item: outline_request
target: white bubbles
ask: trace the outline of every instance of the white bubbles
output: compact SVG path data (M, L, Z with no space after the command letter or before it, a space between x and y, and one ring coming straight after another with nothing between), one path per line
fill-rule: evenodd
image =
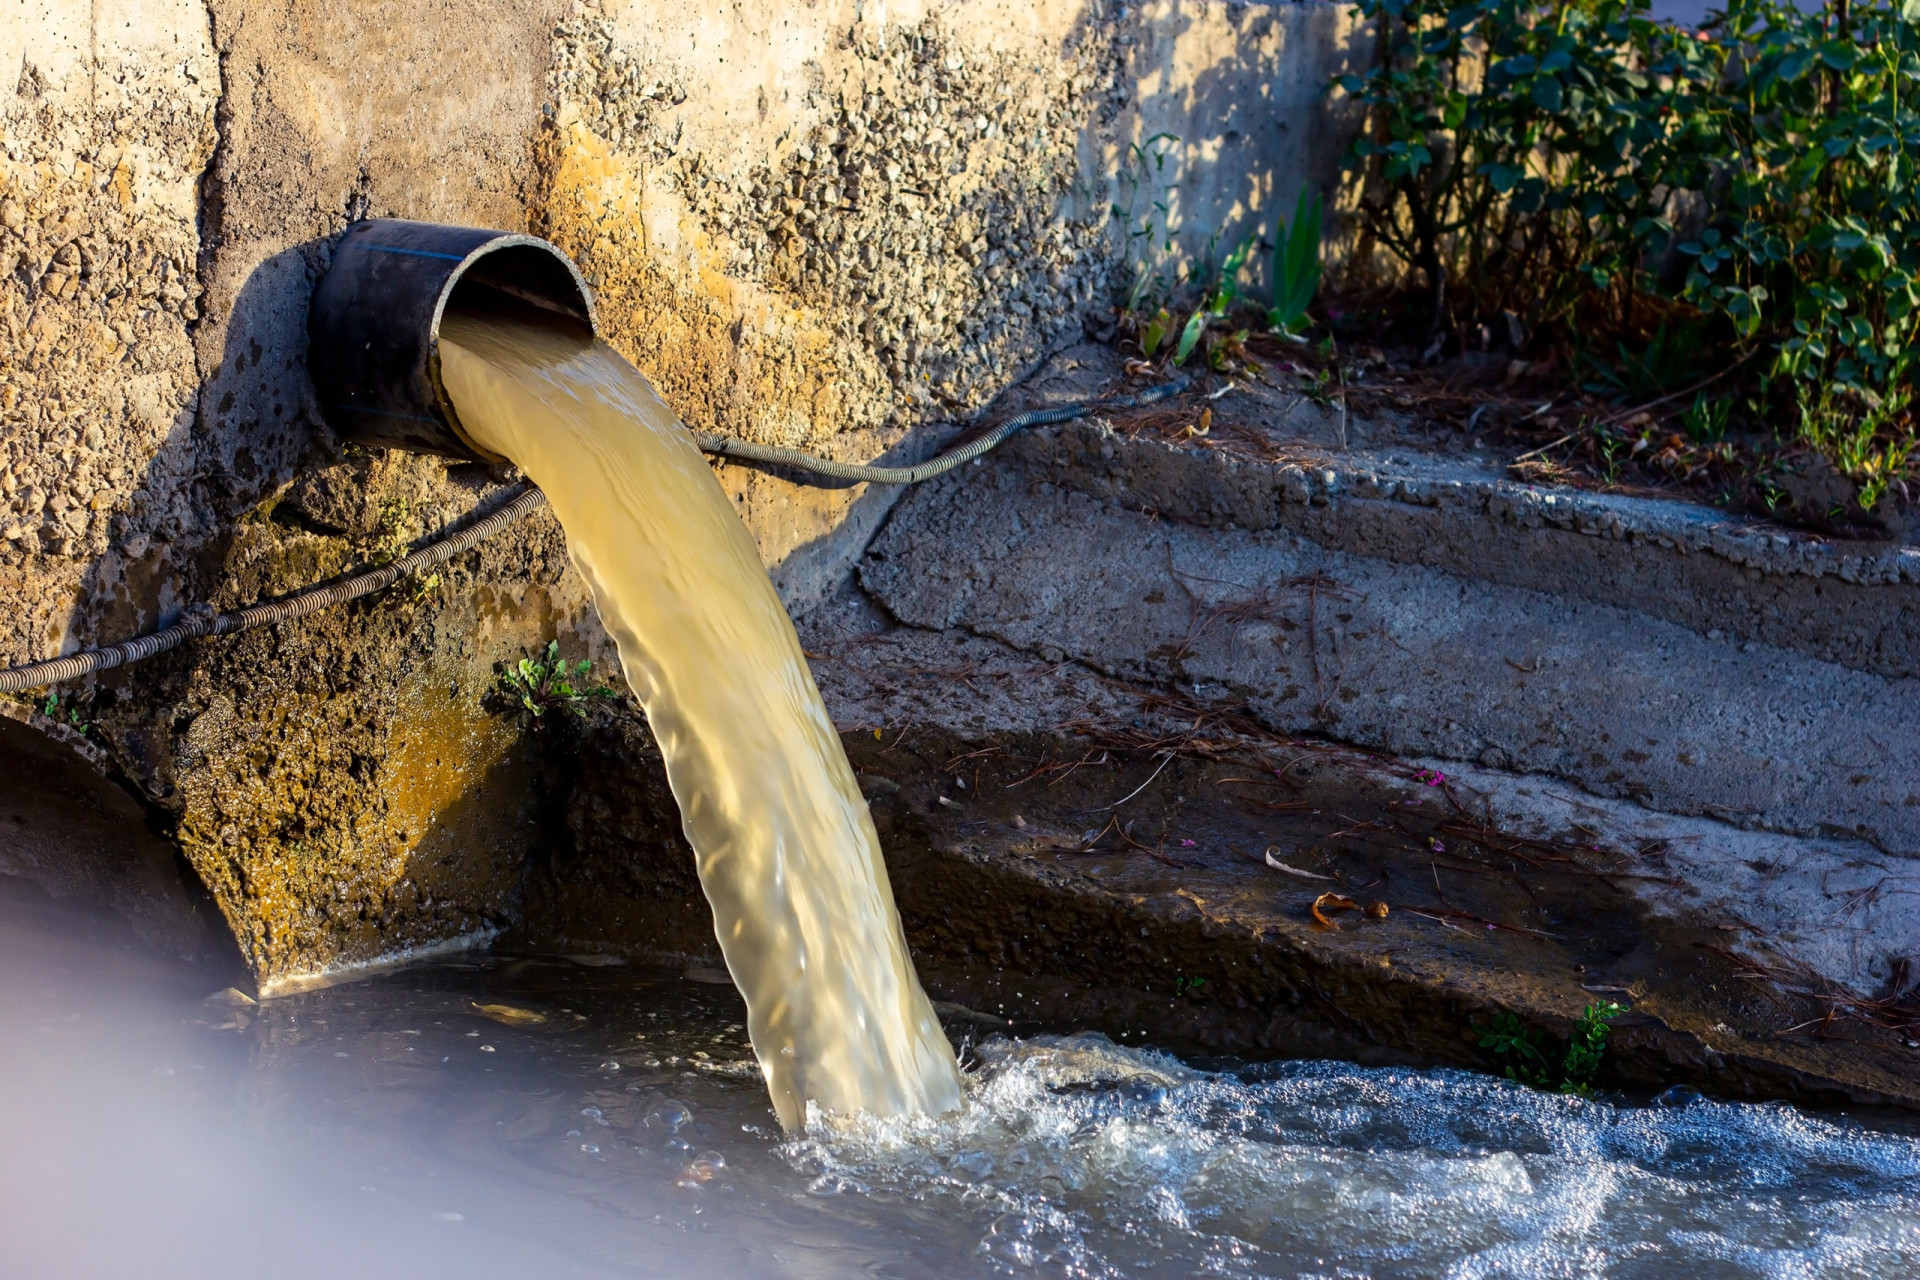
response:
M642 1119L642 1125L646 1129L668 1135L678 1134L681 1129L692 1121L693 1113L688 1104L668 1098L650 1109Z
M1607 1274L1631 1258L1641 1274L1910 1277L1920 1271L1920 1142L1779 1106L1707 1102L1641 1109L1547 1094L1469 1072L1368 1069L1340 1063L1293 1063L1222 1075L1196 1071L1165 1055L1085 1036L986 1042L963 1111L942 1121L821 1117L781 1151L814 1188L850 1186L995 1212L979 1250L1004 1271L1116 1276L1133 1274L1546 1276Z
M676 1183L680 1188L699 1189L716 1180L726 1168L725 1156L715 1151L706 1151L697 1155L685 1165Z

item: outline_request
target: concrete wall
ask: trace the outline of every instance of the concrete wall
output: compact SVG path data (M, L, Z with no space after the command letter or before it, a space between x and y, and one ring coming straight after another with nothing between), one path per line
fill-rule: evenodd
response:
M1129 147L1162 134L1180 137L1147 193L1175 211L1184 253L1264 227L1302 182L1330 182L1346 123L1320 92L1354 40L1349 16L1333 6L1080 0L690 5L447 0L402 11L366 0L28 0L0 8L0 535L0 654L17 662L150 630L196 599L231 607L367 562L493 502L499 485L482 469L344 450L318 419L304 367L304 311L334 235L356 217L386 215L536 230L575 255L600 297L609 337L646 370L690 425L856 457L924 452L929 426L970 413L1107 308L1126 248L1111 207L1137 204ZM424 582L318 622L207 644L67 692L56 716L178 841L260 973L273 978L495 927L513 914L517 866L539 842L524 815L522 728L485 705L492 664L556 635L605 661L610 653L552 522L538 522ZM844 572L892 495L811 489L729 467L722 474L789 598L802 604ZM54 722L20 698L6 712L53 733Z

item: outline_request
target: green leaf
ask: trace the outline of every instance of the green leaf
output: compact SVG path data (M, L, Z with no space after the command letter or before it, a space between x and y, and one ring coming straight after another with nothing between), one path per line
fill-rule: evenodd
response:
M1498 162L1482 166L1482 171L1488 176L1490 184L1497 193L1504 194L1512 190L1524 174L1524 170L1518 165Z
M1321 255L1323 200L1317 191L1303 187L1298 196L1291 226L1276 225L1272 270L1274 286L1273 304L1268 315L1270 328L1290 333L1303 323L1321 279Z
M1149 323L1142 337L1142 350L1147 359L1151 360L1171 329L1171 317L1163 307Z
M1196 310L1184 327L1174 353L1174 365L1183 365L1191 355L1205 327L1209 314L1205 308Z

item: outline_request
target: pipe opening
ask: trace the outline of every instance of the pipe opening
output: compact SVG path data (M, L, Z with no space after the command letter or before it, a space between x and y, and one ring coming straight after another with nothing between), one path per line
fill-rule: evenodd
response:
M331 267L314 292L309 316L309 366L324 417L340 438L360 444L472 460L497 461L463 434L439 379L437 346L440 321L449 305L465 310L533 309L545 323L576 326L588 337L598 328L591 293L574 264L552 244L524 234L376 218L353 225L337 242Z

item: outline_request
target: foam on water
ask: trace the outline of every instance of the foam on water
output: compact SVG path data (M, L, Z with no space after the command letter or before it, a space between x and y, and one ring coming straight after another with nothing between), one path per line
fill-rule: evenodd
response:
M1920 1142L1785 1107L1697 1102L1680 1108L1634 1108L1547 1094L1469 1072L1363 1068L1328 1062L1293 1063L1226 1075L1194 1070L1167 1056L1085 1036L986 1043L961 1113L943 1120L813 1117L807 1136L782 1149L819 1194L854 1192L998 1211L978 1248L1007 1270L1090 1276L1483 1277L1910 1277L1920 1273Z

